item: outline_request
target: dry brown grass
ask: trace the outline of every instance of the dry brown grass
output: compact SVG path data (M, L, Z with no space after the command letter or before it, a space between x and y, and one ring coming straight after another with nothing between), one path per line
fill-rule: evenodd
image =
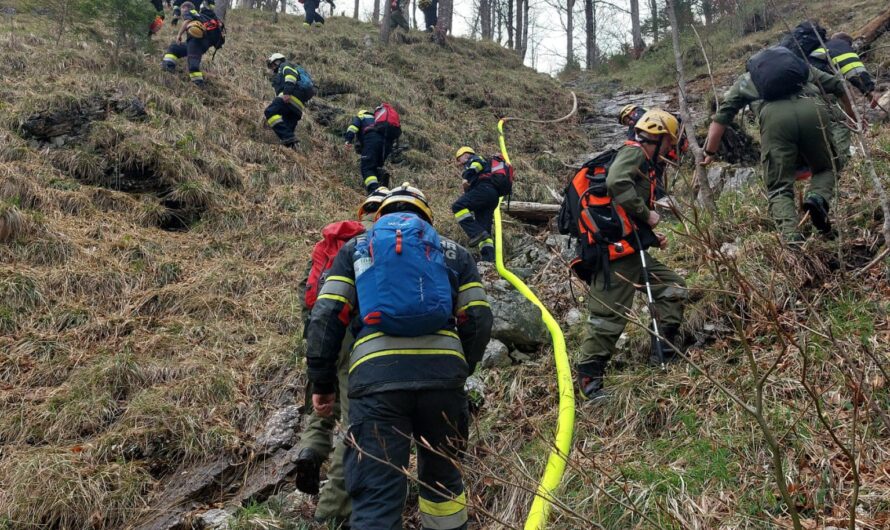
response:
M105 45L77 35L58 50L39 35L40 23L27 15L14 16L20 32L14 42L0 44L3 114L0 130L0 228L0 286L0 527L119 527L132 520L178 466L251 449L252 435L270 411L293 396L303 376L294 356L302 347L296 289L310 248L327 222L352 216L361 197L356 156L343 152L339 135L354 110L387 99L404 109L406 162L391 168L395 183L410 179L428 192L442 232L460 238L449 208L460 187L450 154L463 143L495 150L495 118L504 115L561 116L569 101L552 81L519 68L516 60L495 46L455 42L453 55L421 39L384 50L364 48L362 37L372 28L333 18L323 30L307 32L290 16L275 26L263 14L232 12L228 45L206 67L211 86L207 93L195 93L183 75L170 76L158 71L159 48L149 55L131 54L118 72L103 61ZM608 376L616 395L607 405L580 409L575 448L552 528L588 528L591 520L609 528L767 528L788 524L768 472L769 453L749 419L699 370L678 367L665 374L641 367L646 333L631 325L626 368ZM889 333L886 274L879 266L855 283L822 265L838 248L813 242L806 257L780 252L769 229L762 196L725 196L709 226L716 243L740 240L739 270L760 290L783 302L782 330L801 324L824 331L814 313L794 301L802 292L829 321L838 341L813 340L811 376L844 440L859 433L863 528L885 528L890 504L885 427L864 407L853 417L858 397L843 374L861 368L875 402L888 409L888 383L870 355L887 362ZM513 369L483 374L489 386L488 407L476 423L467 473L476 506L516 525L527 506L555 425L553 365L545 358ZM812 524L839 522L850 488L848 468L817 421L798 379L801 357L792 355L766 389L771 421L782 438L788 475ZM751 388L736 336L727 331L727 317L752 307L717 282L726 270L713 266L714 249L676 234L669 262L685 270L695 291L687 325L689 333L717 320L723 330L691 351L692 360L743 394ZM278 147L260 114L272 92L263 76L263 59L278 49L294 55L314 76L322 91L298 129L302 147L296 153ZM557 188L566 174L540 169L587 150L583 136L572 122L561 126L508 126L511 151L519 170L516 198L550 200L544 184ZM60 148L22 139L20 124L35 112L78 110L94 96L143 100L149 116L140 121L112 112ZM842 198L843 256L876 249L875 221L863 205L869 186L853 177ZM559 315L573 307L562 262L557 258L534 275L535 287ZM779 355L773 322L752 318L746 332L767 367ZM858 365L851 368L832 352L855 352ZM161 231L178 216L188 231ZM569 330L571 349L577 350L580 332ZM524 229L510 222L507 234L518 237ZM480 515L484 529L500 527ZM888 148L884 129L876 146Z
M0 527L117 527L135 518L161 482L184 465L225 454L244 454L268 412L287 399L302 377L293 355L300 347L299 304L295 293L310 248L325 223L353 216L362 197L355 154L344 154L339 137L354 111L387 99L403 109L407 161L391 168L394 181L411 180L427 191L444 233L460 234L450 215L450 202L457 197L459 180L450 155L465 142L495 151L494 117L505 114L558 115L566 103L553 81L526 70L502 69L519 64L501 49L458 42L454 56L423 40L387 50L366 49L361 40L370 27L334 18L323 31L308 33L290 16L275 26L263 14L232 12L228 44L206 67L211 86L205 94L194 91L183 74L167 75L158 69L161 48L172 32L167 28L150 54L128 53L117 71L105 62L107 44L73 33L57 48L39 35L44 23L24 12L14 16L16 37L0 45L3 110L0 131L0 474ZM264 73L264 58L277 49L293 55L312 72L322 91L299 127L301 150L281 149L261 118L272 92ZM106 103L104 118L77 127L60 147L27 137L25 125L33 115L73 114L96 108L96 100ZM550 131L534 126L510 132L514 141L534 152L546 150L567 154L579 150L584 138L569 125ZM524 176L515 195L530 198L542 191L530 183L562 179L534 169L532 154L516 156ZM116 101L142 100L148 116L138 120L115 110Z

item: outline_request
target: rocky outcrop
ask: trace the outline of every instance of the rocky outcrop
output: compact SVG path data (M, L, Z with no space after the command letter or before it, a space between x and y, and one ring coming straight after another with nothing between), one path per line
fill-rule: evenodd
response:
M97 94L85 99L68 103L65 108L53 109L33 114L24 119L20 126L22 134L25 138L60 146L67 143L68 139L82 135L92 122L106 119L110 113L120 114L133 121L144 120L147 116L144 103L137 98L125 96L118 94Z

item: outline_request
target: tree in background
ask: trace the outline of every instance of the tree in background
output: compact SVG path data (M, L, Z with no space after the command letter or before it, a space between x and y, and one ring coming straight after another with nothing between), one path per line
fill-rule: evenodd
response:
M134 48L140 45L144 45L149 39L147 29L156 14L151 3L144 0L80 0L79 5L80 14L87 20L103 20L112 31L114 47L113 61L117 64L122 48Z
M438 22L433 34L433 41L440 45L443 46L447 43L447 35L451 28L453 12L453 0L440 0L438 6Z
M639 0L630 0L631 29L633 57L638 58L641 56L645 46L642 37L640 19L640 13Z
M588 70L595 68L598 64L599 60L599 53L597 45L596 4L595 0L585 0L585 41L586 59L585 64Z
M28 0L24 5L27 9L39 10L46 14L47 19L54 20L56 27L56 44L59 44L63 36L72 25L85 21L85 19L82 9L83 0Z
M380 31L380 39L382 44L388 44L391 31L392 13L392 0L385 0L383 18Z

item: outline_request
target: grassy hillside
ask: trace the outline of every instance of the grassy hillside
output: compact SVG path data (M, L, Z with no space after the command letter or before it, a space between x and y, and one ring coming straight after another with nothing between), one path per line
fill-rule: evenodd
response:
M396 182L409 179L427 191L444 233L460 236L448 207L460 190L451 156L455 147L466 142L494 151L497 116L556 117L567 112L571 98L553 81L522 67L516 58L495 46L455 39L449 51L431 45L421 33L380 50L371 26L334 18L322 29L303 29L300 19L232 11L228 44L206 68L210 89L198 93L183 74L166 76L157 65L171 28L166 28L152 53L127 52L112 66L102 31L71 34L57 47L42 21L22 11L5 19L0 42L0 505L0 527L120 528L140 515L169 481L189 465L225 455L248 462L256 432L273 409L302 399L303 369L293 354L303 349L296 289L311 245L324 223L353 215L361 196L356 157L344 152L339 135L353 111L385 99L400 106L408 149L392 170ZM864 158L845 171L835 214L841 237L831 242L813 238L799 252L785 247L772 231L760 185L721 195L715 212L695 212L687 199L689 167L674 176L684 216L668 225L672 248L656 255L686 274L693 298L685 327L692 364L672 367L667 374L645 366L647 334L634 324L607 384L616 391L607 403L579 406L575 445L551 528L782 528L791 525L771 471L777 459L807 528L842 527L858 481L857 528L880 529L890 526L890 428L888 259L861 271L887 244L880 232L882 215ZM480 374L488 386L486 406L475 422L466 467L475 528L520 528L551 440L556 419L554 367L546 350L541 358ZM560 163L590 149L575 120L555 126L509 125L510 147L519 171L515 198L546 200L567 172ZM271 96L263 61L273 50L290 54L311 72L322 88L299 128L300 151L285 151L263 125L262 111ZM242 508L235 519L238 528L309 528L312 500L282 493L266 503ZM555 245L530 280L559 317L584 306L581 284L570 287ZM673 75L669 52L659 48L638 63L609 75L628 89L664 85ZM886 124L876 123L867 138L879 176L888 185L890 137ZM509 224L509 242L544 246L548 232ZM725 33L726 50L772 41L779 27L738 40ZM744 55L711 55L712 66L728 80ZM858 5L849 20L831 19L840 29L856 28L874 6ZM572 353L578 349L583 324L565 325ZM759 422L738 403L753 407L763 402ZM763 429L777 441L778 457L773 457ZM58 127L59 116L76 117L63 132ZM582 109L589 109L594 93L582 95ZM848 7L825 1L835 14ZM647 319L639 306L633 319Z
M464 143L494 150L496 117L508 114L552 116L565 114L572 103L552 80L525 68L507 51L458 40L446 51L420 37L382 49L365 43L372 26L335 18L322 29L304 30L298 17L283 17L277 25L261 13L231 12L228 43L205 67L210 87L205 93L191 87L186 74L166 75L158 63L173 30L167 26L150 53L125 52L118 66L111 65L100 27L65 37L57 47L45 21L21 11L5 18L0 54L2 124L0 128L0 427L0 526L118 527L133 518L167 476L186 464L221 454L249 455L254 432L272 409L295 398L303 377L293 354L301 348L297 284L323 224L353 216L362 197L356 155L344 151L340 136L353 112L385 100L395 103L403 113L405 160L392 168L394 182L409 180L427 191L443 231L458 236L449 205L459 195L459 176L450 156ZM273 93L264 74L266 57L275 50L290 54L313 74L321 90L299 127L300 152L286 151L264 125L262 111ZM540 183L557 181L536 168L535 158L518 153L573 152L582 137L568 124L556 127L525 126L510 133L522 179L516 197L538 196ZM57 117L70 116L76 125L55 143L36 136Z

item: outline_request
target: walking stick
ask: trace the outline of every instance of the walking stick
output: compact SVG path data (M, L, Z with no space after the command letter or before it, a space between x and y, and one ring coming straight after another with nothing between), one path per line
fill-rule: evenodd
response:
M666 371L666 365L664 353L661 340L661 336L657 318L655 304L652 293L650 280L647 262L645 257L645 253L642 247L638 232L634 230L634 235L636 239L638 252L640 256L647 297L647 304L649 311L655 338L655 345L658 358L662 371Z

